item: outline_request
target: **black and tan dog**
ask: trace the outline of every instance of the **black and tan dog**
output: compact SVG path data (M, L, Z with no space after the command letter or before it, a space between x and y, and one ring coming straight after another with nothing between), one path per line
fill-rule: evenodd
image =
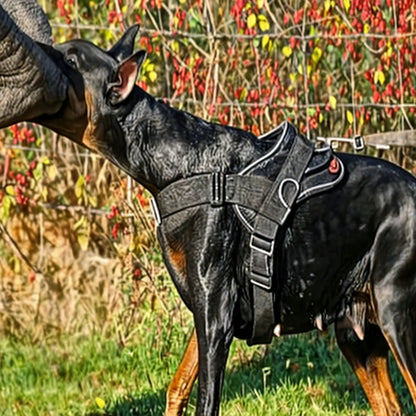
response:
M282 335L307 331L335 323L338 343L357 375L377 416L402 414L388 374L387 351L392 350L415 403L416 394L416 180L402 169L379 159L338 153L337 159L345 170L342 181L334 188L294 205L279 231L273 252L277 290L274 298L276 314L274 322ZM88 125L82 140L84 145L101 153L150 190L157 200L165 188L191 177L216 174L234 177L258 160L266 164L265 157L284 136L288 127L286 123L270 137L260 138L241 130L207 122L159 102L134 84L146 53L133 50L137 27L132 27L110 51L106 52L86 41L76 40L58 46L57 50L68 67L82 75L88 112ZM199 189L187 189L185 184L177 194L173 204L185 202L185 207L162 217L158 235L168 269L183 300L193 313L196 330L171 390L180 392L167 413L180 415L199 366L197 415L213 416L218 414L225 367L230 345L234 336L250 338L253 316L249 306L253 288L246 276L251 247L250 233L231 202L221 195L226 186L214 189L214 199L192 205L187 203ZM277 173L285 162L276 157L273 168Z

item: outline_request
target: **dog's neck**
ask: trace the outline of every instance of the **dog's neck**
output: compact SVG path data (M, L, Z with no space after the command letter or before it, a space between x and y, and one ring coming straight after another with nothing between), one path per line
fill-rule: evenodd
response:
M109 127L104 129L105 139L97 143L100 152L155 194L166 185L179 179L200 173L216 172L238 172L253 159L257 157L263 146L254 135L242 130L205 121L188 113L177 110L157 100L137 87L125 106L114 115L108 116L108 120L102 120L103 125Z

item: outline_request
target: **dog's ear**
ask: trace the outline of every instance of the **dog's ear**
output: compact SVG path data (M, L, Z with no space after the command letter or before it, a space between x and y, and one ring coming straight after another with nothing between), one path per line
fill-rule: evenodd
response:
M118 41L107 53L119 62L123 61L133 54L134 48L135 39L140 28L139 24L135 24L127 29L126 31Z
M129 96L135 85L140 68L146 57L146 51L140 50L135 53L125 60L119 64L117 71L117 82L109 85L110 91L110 102L113 106L119 104L123 101Z

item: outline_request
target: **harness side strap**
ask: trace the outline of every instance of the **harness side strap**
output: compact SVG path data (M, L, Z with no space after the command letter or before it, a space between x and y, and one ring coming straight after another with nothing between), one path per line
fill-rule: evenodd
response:
M279 229L285 222L299 193L301 179L312 157L314 148L313 144L298 135L280 172L259 209L255 221L250 243L250 277L253 288L253 322L252 337L248 341L248 345L270 343L273 336L273 329L276 323L275 302L274 295L277 291L273 279L275 267L274 262L274 247Z

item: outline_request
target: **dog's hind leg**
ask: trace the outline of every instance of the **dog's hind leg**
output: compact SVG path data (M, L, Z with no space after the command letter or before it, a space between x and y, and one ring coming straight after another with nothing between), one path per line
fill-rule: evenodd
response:
M402 414L399 403L391 382L388 366L388 355L389 347L379 328L374 325L368 325L366 329L364 339L360 340L356 335L352 328L345 327L340 320L335 326L337 342L341 350L356 374L369 401L375 416L397 416Z
M413 187L412 196L408 198L401 198L400 205L394 215L387 216L375 240L374 246L371 251L372 261L369 279L371 283L371 301L373 318L379 326L396 360L416 407L416 274L415 270L416 262L416 200L413 200ZM393 206L391 197L385 202Z
M185 413L189 398L198 373L198 349L196 331L194 330L189 341L188 346L177 371L176 371L175 375L168 388L167 395L167 404L165 416L183 416Z
M384 299L375 287L375 296L378 302L378 310L381 329L388 343L411 394L415 408L416 406L416 298L411 287L401 287L391 291L390 303L385 301L386 295Z

